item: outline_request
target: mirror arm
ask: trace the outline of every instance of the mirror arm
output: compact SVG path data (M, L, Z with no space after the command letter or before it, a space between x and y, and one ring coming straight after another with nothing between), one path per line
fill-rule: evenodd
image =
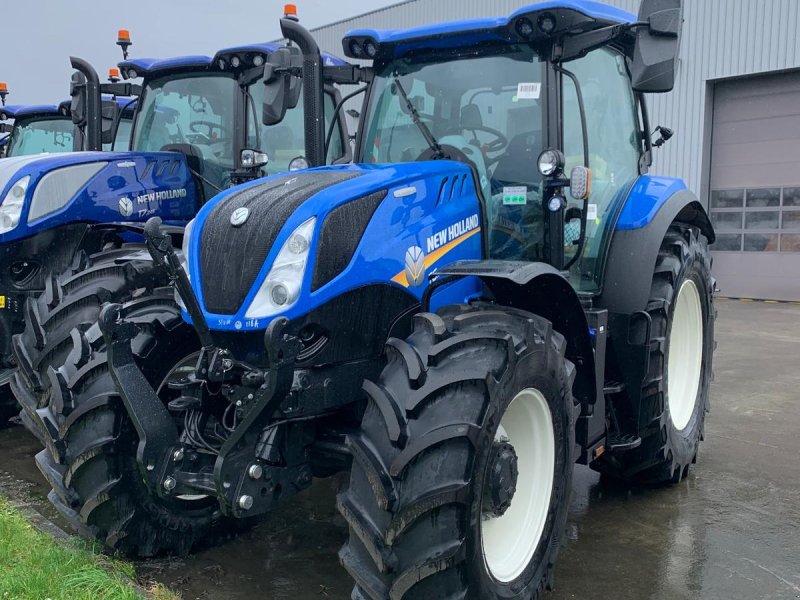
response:
M367 84L371 82L375 73L371 67L363 67L356 65L338 65L336 66L325 66L323 69L323 75L327 83L342 85L355 85L363 83Z
M554 45L551 61L556 62L564 62L583 57L589 52L623 38L635 29L642 27L649 27L649 23L643 22L637 22L626 24L618 24L563 38L560 44Z

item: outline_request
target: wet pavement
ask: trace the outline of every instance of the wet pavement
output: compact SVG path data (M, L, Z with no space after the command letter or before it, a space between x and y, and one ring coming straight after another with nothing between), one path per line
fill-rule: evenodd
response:
M602 481L589 469L577 466L568 530L568 541L557 562L555 589L545 600L640 600L645 599L800 600L800 460L800 305L720 300L717 328L716 381L712 388L712 408L698 462L687 480L678 486L656 489L631 488ZM317 481L314 486L247 534L223 546L182 559L148 560L137 565L141 579L162 581L188 599L242 600L247 599L284 600L347 599L352 585L335 557L348 532L334 509L335 493L341 479ZM55 516L44 498L48 489L32 462L38 443L20 427L0 431L0 487L2 493L29 501L48 517Z

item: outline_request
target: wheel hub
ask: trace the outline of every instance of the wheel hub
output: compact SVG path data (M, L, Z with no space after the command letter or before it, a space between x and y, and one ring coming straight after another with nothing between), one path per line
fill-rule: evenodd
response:
M502 516L510 506L516 490L518 474L518 458L513 446L507 442L501 441L495 441L491 447L486 483L484 487L483 511L486 516L493 518Z

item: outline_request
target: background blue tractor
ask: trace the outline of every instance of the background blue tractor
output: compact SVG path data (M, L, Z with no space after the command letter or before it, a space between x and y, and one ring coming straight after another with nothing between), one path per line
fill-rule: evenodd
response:
M71 332L95 322L102 302L145 296L168 281L165 271L156 269L140 242L143 222L155 214L169 223L179 242L185 224L212 195L236 183L287 169L292 158L307 166L299 82L293 91L293 108L279 125L265 124L263 114L272 104L263 81L265 62L282 44L266 43L223 49L214 56L191 56L160 60L141 58L125 60L119 66L127 80L142 78L141 92L132 129L130 151L8 158L0 166L0 296L4 305L0 312L0 391L6 417L15 410L14 395L24 408L23 421L41 437L35 411L45 405L53 382L52 374L68 357ZM73 75L70 117L85 133L87 147L101 149L105 120L119 121L119 113L106 112L100 95L101 91L133 89L131 83L100 84L94 68L79 59L71 59L78 71ZM350 146L345 129L337 123L332 129L330 161L350 161ZM322 98L332 116L338 92L330 85ZM325 55L326 63L344 65L344 61Z
M182 320L169 292L103 308L99 327L72 331L71 356L40 419L51 433L38 465L54 484L53 500L71 521L114 548L151 551L168 545L145 537L148 504L169 514L167 537L207 519L247 519L264 513L309 485L313 478L350 468L350 481L336 501L351 530L340 559L355 581L353 599L538 598L549 583L564 529L575 461L629 481L680 482L695 459L708 405L715 318L708 246L715 236L700 201L678 180L649 174L652 145L644 95L672 90L682 17L680 0L643 0L638 16L592 1L555 0L519 9L511 15L402 30L351 32L343 41L346 55L373 63L338 71L340 78L366 83L354 165L305 170L252 182L225 191L203 206L188 228L180 257L156 219L146 225L147 246L155 261L169 269L183 304ZM283 112L293 75L276 54L269 89ZM317 50L309 34L285 19L282 26L304 52L307 78ZM94 377L109 370L117 386Z
M5 133L9 136L3 145L2 157L27 156L44 153L61 153L85 150L82 130L74 124L70 116L71 100L66 100L57 105L11 105L0 107L0 132ZM108 132L105 137L110 140L102 145L102 150L111 150L113 146L124 149L128 147L136 101L136 97L116 97L104 94L102 101L105 116L103 120L104 131Z

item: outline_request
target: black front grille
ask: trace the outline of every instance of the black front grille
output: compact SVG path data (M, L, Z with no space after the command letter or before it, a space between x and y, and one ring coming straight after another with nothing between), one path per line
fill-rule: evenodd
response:
M249 188L232 195L214 207L206 219L201 236L200 265L205 307L210 312L218 314L234 314L240 307L253 284L270 250L287 219L306 200L326 188L359 176L354 172L331 171L327 172L309 172L286 175ZM232 213L240 207L247 207L250 212L247 221L239 227L234 227L230 221Z
M382 190L349 202L332 210L325 219L322 227L312 283L312 291L317 290L338 275L348 266L369 222L378 206L387 194L387 190Z

